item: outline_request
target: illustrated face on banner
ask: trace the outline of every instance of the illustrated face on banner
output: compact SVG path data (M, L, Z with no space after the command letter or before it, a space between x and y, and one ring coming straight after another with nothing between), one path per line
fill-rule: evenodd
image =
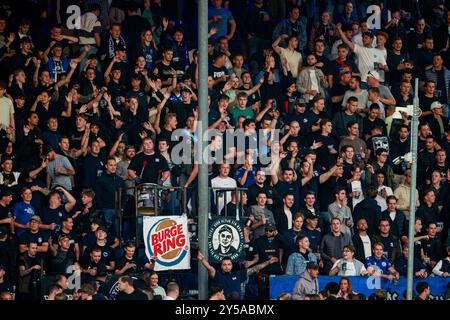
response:
M216 231L213 235L213 244L214 248L219 254L226 255L236 251L239 245L239 235L237 229L229 225L225 225L216 230Z
M210 221L209 234L209 250L210 260L214 262L220 262L224 257L229 258L234 262L236 262L242 258L244 241L243 236L243 228L240 221L237 221L231 218L219 217Z

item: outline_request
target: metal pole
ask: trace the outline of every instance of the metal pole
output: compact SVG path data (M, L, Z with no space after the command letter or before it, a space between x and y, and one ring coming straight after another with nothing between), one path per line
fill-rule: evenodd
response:
M208 52L207 48L208 38L208 0L198 0L198 39L199 57L198 61L199 65L198 76L199 81L198 85L199 89L199 124L200 134L198 138L201 147L198 150L203 153L203 135L206 131L208 127L208 104L207 100L208 96ZM209 194L208 189L208 166L205 162L202 155L198 155L200 160L198 174L198 193L199 197L198 210L198 232L199 248L205 256L205 259L208 259L208 211L209 206L208 199ZM199 293L198 298L205 301L208 297L208 275L207 270L203 267L201 263L198 263L198 289Z
M419 113L420 114L418 93L419 81L417 77L415 80L415 94L413 102L414 108L411 123L411 151L412 155L411 170L410 199L410 215L409 224L408 245L409 253L408 258L407 281L407 300L412 300L414 271L414 231L415 223L416 201L417 166L418 131Z

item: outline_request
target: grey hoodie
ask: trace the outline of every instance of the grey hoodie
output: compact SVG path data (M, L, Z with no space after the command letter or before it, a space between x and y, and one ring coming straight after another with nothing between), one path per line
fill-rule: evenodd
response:
M310 275L307 270L303 272L299 279L296 283L293 292L293 299L296 300L303 300L304 296L307 294L318 294L319 292L319 286L318 279L312 279Z

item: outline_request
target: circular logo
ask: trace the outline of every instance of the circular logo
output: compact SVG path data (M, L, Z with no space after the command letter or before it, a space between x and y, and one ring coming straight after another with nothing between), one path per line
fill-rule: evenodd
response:
M219 262L226 257L231 259L234 261L238 261L243 251L244 240L243 239L243 229L239 221L227 218L218 218L210 225L208 237L210 240L208 245L209 247L209 254L212 259Z
M164 266L172 266L176 265L182 261L188 253L189 247L187 241L183 224L178 223L174 220L167 218L158 221L151 227L147 238L148 248L150 256L155 256L158 263Z

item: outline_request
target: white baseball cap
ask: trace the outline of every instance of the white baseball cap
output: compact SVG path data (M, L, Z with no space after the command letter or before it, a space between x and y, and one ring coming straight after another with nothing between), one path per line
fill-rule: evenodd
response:
M376 80L380 80L380 76L378 72L376 70L372 70L368 72L367 77L368 79L368 77L372 77L376 79Z
M430 109L431 110L441 108L444 106L440 103L441 102L435 101L431 104Z

